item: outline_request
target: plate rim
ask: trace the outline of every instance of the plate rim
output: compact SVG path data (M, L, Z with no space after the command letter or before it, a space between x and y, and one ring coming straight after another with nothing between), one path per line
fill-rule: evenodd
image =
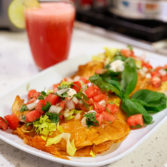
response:
M103 160L99 162L79 162L74 160L68 160L56 157L53 156L53 158L45 156L39 152L38 154L36 151L32 150L12 141L12 140L7 138L0 134L0 139L4 142L20 150L30 154L50 161L63 164L72 166L89 167L101 166L105 165L110 164L117 161L127 155L135 149L142 143L166 121L167 117L167 115L165 115L165 117L161 119L161 121L156 124L152 129L139 140L131 147L128 150L121 153L115 157L114 157L110 159ZM7 95L11 92L17 89L22 86L27 84L36 78L45 73L48 73L57 66L64 64L67 62L72 62L77 58L75 57L70 59L69 59L57 64L50 67L36 74L30 78L20 83L16 86L12 88L11 88L6 92L1 95L0 94L0 98L2 98ZM85 60L89 58L91 56L87 56L85 57L79 58ZM167 109L162 110L164 111L167 110ZM36 149L36 148L34 149L38 150L40 149ZM153 54L155 54L154 52ZM24 144L26 144L25 142ZM35 147L31 147L33 148Z

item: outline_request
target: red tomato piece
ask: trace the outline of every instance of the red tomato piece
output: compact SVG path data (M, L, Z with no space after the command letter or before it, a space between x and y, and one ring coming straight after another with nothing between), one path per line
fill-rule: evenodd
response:
M115 118L116 120L115 116L107 112L103 112L102 114L103 118L104 121L113 122L114 122Z
M151 80L152 86L156 88L159 88L160 87L162 82L160 78L158 77L152 77Z
M45 100L40 100L37 104L35 110L36 110L42 114L43 114L43 112L42 107L45 106L46 103Z
M152 69L153 67L148 63L144 61L142 61L142 66L147 68L148 69Z
M66 101L65 103L65 101L62 101L61 100L60 105L63 111L65 108Z
M72 88L76 90L76 92L79 92L81 88L82 87L80 82L79 81L75 81L74 83L73 81L73 85Z
M96 86L91 86L87 88L85 92L85 94L86 94L88 98L90 98L97 95L97 93L98 95L100 91L98 87Z
M86 102L90 105L93 105L94 103L93 98L88 98L90 99Z
M53 87L54 92L56 92L58 88L57 87L59 86L59 82L58 84L54 84Z
M143 118L142 114L135 114L137 115L133 115L129 117L128 118L127 122L130 127L136 127L137 125L144 126Z
M103 115L98 113L96 113L96 119L99 123L100 126L103 121Z
M33 89L29 91L28 94L28 98L29 100L33 98L37 99L40 94L40 92L38 92L34 89Z
M51 103L49 104L53 105L57 104L60 100L60 99L57 95L53 94L49 94L45 99L45 101Z
M106 95L103 94L99 94L95 96L94 95L93 100L96 102L98 102L102 100L106 100L107 96L106 98Z
M119 109L117 105L115 104L107 104L107 108L106 106L107 110L108 111L113 114L118 112Z
M80 80L84 83L86 84L90 82L89 80L83 77L81 77Z
M98 103L94 103L94 106L95 110L99 113L103 113L101 112L105 111L105 107L101 105Z
M133 51L132 51L128 49L122 49L121 52L122 55L126 57L135 57Z
M41 114L42 116L41 112L37 111L38 110L34 110L29 112L26 114L26 122L33 122L37 120L39 117L40 119Z
M161 79L163 82L167 81L167 75L163 75L165 76L161 76Z
M160 75L159 71L155 70L156 71L152 71L151 74L152 77L160 77Z
M8 123L10 128L14 130L19 126L19 120L15 114L10 114L12 115L6 115L5 118L6 119Z
M0 118L0 129L5 130L9 129L8 128L8 124L6 120L1 117Z

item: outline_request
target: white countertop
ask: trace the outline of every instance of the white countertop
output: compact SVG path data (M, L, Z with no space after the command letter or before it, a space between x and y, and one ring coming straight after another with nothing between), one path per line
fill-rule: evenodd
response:
M18 33L6 32L1 31L0 34L0 96L8 90L16 86L25 80L30 78L39 72L32 59L28 44L27 39L25 32ZM146 140L134 151L122 159L113 164L107 166L110 167L167 167L167 122L165 122L160 128L155 131L153 135ZM63 165L62 165L51 162L34 156L19 150L1 141L0 142L0 167L57 167L68 167ZM114 46L121 47L125 45L115 42L111 40L107 39L75 29L73 37L72 45L70 54L69 58L82 56L93 55L101 51L104 46L116 47Z

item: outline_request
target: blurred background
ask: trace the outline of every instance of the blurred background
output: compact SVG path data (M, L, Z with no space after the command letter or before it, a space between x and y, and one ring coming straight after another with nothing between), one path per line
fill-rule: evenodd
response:
M106 36L116 40L130 44L153 51L155 51L163 54L167 54L167 2L166 0L163 1L159 0L70 0L75 3L77 10L77 14L76 18L79 23L80 21L80 28L91 31L94 33L98 32L97 33L104 36L104 32L99 31L99 28L108 32ZM7 11L9 4L12 0L0 0L0 28L4 30L20 31L14 27L10 22L7 15ZM95 26L93 27L97 29L90 29L88 25Z

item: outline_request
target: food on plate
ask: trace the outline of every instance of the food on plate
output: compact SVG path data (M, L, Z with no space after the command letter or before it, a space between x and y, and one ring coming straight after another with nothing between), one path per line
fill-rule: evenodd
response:
M106 48L105 52L93 57L91 61L84 65L80 65L77 72L72 76L64 79L58 83L54 84L52 88L41 91L33 89L29 90L27 94L27 99L23 99L17 95L12 106L12 114L4 117L0 117L0 128L3 130L12 129L14 133L23 139L26 144L36 148L50 153L57 157L67 159L71 156L82 157L93 157L110 149L112 150L116 149L129 133L131 129L141 128L153 122L152 115L166 108L167 72L167 66L153 68L150 64L141 58L136 56L132 48L126 49L110 49Z

